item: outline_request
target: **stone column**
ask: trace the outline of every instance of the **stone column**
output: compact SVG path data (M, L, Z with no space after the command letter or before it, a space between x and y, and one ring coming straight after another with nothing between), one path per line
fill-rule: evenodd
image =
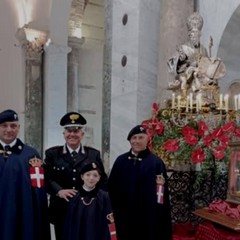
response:
M71 49L67 46L60 45L53 43L44 46L45 53L44 56L44 120L44 135L43 142L44 150L52 146L64 143L64 139L62 133L62 128L59 123L60 119L67 111L67 55Z
M191 0L183 0L179 1L173 0L164 1L166 0L161 0L160 5L160 24L159 47L159 59L158 82L158 102L163 105L165 99L171 98L171 91L167 91L168 83L173 80L173 78L168 71L167 66L167 61L173 54L176 50L176 46L182 44L188 40L188 34L186 25L187 17L192 14L194 10L194 6L195 2Z
M67 111L79 111L79 83L78 85L79 79L79 50L84 42L85 38L70 37L68 38L68 42L69 48L70 46L72 50L68 55L68 62L67 83Z
M103 100L102 115L102 154L104 161L105 168L108 169L110 168L110 131L111 103L111 76L112 70L111 72L112 60L112 23L113 19L112 18L112 10L113 4L111 0L107 0L106 2L105 0L105 7L104 12L106 13L105 16L105 37L103 65Z
M25 127L24 131L25 137L25 143L35 148L41 153L42 152L43 134L42 135L43 129L43 89L42 66L43 46L46 41L46 34L42 32L33 29L29 29L25 26L17 31L16 36L20 43L24 51L25 55Z
M129 1L117 0L109 0L105 2L105 28L106 28L104 56L104 109L103 117L104 115L103 140L104 154L110 154L110 168L118 155L129 149L129 143L126 139L128 133L131 128L151 116L151 104L156 101L157 90L158 56L158 51L159 35L157 30L159 27L159 21L160 1L152 0L133 0Z

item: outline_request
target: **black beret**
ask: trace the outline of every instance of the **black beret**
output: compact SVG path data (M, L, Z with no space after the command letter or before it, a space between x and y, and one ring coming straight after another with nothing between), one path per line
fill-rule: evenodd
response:
M98 162L96 161L87 160L85 164L80 171L81 174L83 174L89 171L93 170L97 170L99 173L100 175L101 173Z
M80 114L76 112L69 112L62 117L60 121L60 125L67 129L79 129L83 127L87 122L85 118Z
M8 109L0 113L0 124L5 122L9 122L18 121L18 115L14 110Z
M142 125L138 125L136 126L130 130L130 131L127 138L128 141L133 137L131 136L142 133L147 134L145 129Z

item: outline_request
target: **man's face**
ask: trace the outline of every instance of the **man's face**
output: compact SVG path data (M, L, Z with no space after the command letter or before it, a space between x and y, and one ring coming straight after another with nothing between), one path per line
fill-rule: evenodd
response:
M65 140L68 146L69 145L72 149L76 149L79 146L84 135L84 131L83 133L82 129L65 129L63 133L64 135Z
M146 149L148 142L148 135L144 133L138 133L140 134L136 134L131 137L130 142L131 147L133 152L137 154L142 151Z
M20 126L18 122L5 122L0 124L0 138L4 143L9 144L14 141L17 137L17 134L18 136Z

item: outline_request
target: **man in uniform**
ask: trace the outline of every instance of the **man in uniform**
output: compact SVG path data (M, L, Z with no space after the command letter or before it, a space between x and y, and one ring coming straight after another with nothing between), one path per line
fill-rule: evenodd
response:
M43 161L40 159L37 151L31 147L26 145L19 139L17 137L20 127L17 113L10 109L0 112L0 240L50 240L50 227L47 216L47 194L44 188L44 178L42 165Z
M97 161L103 174L101 180L98 184L102 189L106 187L107 178L99 151L93 148L84 146L81 142L84 136L83 128L87 122L85 118L80 114L76 112L69 112L62 117L59 124L64 127L63 135L66 142L65 145L52 147L45 151L45 171L47 190L50 195L50 221L54 224L55 230L56 240L63 240L63 228L68 200L73 197L81 187L83 183L79 176L84 162L88 159Z
M111 202L116 226L117 240L161 240L172 240L172 231L170 209L169 195L165 165L161 159L149 151L147 146L148 142L148 136L145 130L141 125L138 125L129 132L127 139L130 142L131 148L128 152L121 154L115 161L109 176L108 187Z

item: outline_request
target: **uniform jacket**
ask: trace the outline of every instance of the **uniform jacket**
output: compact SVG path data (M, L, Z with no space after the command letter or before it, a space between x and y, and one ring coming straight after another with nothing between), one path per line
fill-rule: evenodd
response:
M118 240L131 240L135 239L142 240L172 240L171 220L169 198L166 170L163 161L147 149L143 151L136 157L132 155L131 151L125 153L119 156L114 163L109 178L109 193L112 205L116 227ZM163 203L159 204L157 201L157 192L156 175L161 175L165 178L164 189Z
M3 154L3 148L0 143L0 240L50 240L50 226L47 217L47 195L44 188L34 187L31 184L30 173L29 171L30 167L29 160L34 157L40 158L36 150L24 144L18 139L16 143L11 149L11 153L5 160Z
M103 174L99 184L103 189L106 186L107 176L104 170L103 164L100 156L100 152L94 148L88 147L81 147L80 151L76 157L72 157L69 152L66 146L57 146L47 149L45 153L45 163L44 165L47 190L50 195L50 214L51 222L54 223L55 219L64 218L65 212L66 212L67 202L63 199L56 196L59 190L64 189L74 189L79 190L83 183L80 177L80 171L86 159L96 160L99 164Z
M100 189L95 188L93 191L88 192L83 189L73 198L69 202L65 221L64 230L64 240L110 240L110 234L108 226L109 222L107 218L108 214L112 213L110 201L108 193Z

